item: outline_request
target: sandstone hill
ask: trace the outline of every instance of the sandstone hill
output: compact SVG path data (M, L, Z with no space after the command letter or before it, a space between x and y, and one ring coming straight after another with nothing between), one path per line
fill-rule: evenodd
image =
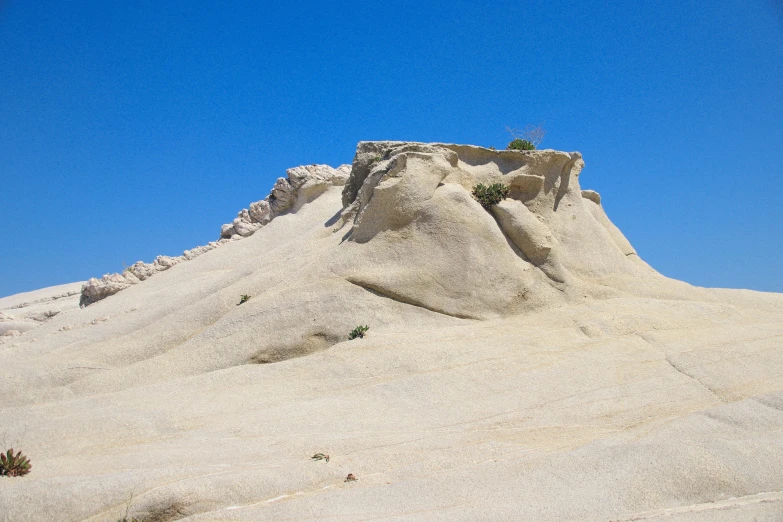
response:
M783 294L700 288L664 277L644 262L603 210L600 194L580 187L581 154L553 151L497 151L465 145L362 141L350 167L307 166L289 170L265 199L252 203L221 229L218 241L81 284L0 299L0 440L31 457L33 471L25 477L0 477L0 521L65 520L117 521L130 505L129 516L150 521L205 520L783 520ZM470 194L477 183L508 185L510 197L486 211ZM348 332L360 325L370 326L366 337L348 341ZM311 460L319 452L330 460Z

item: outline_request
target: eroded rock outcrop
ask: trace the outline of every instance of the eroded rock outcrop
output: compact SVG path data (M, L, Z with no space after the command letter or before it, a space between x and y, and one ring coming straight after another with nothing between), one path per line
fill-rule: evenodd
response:
M242 209L231 223L222 225L219 240L184 251L180 257L158 256L151 264L139 261L127 268L121 273L107 274L100 278L91 278L82 287L80 305L87 306L147 279L184 261L190 260L230 241L250 236L277 216L297 209L322 193L329 187L343 185L348 178L351 169L349 165L342 165L336 169L326 165L308 165L287 169L287 178L278 178L269 195L262 200L251 203L247 209Z
M352 225L346 236L350 243L361 245L337 269L351 282L389 297L453 316L481 318L512 314L540 305L628 291L637 279L659 275L635 257L635 250L604 213L598 193L580 190L579 176L584 165L581 154L547 150L523 151L497 151L474 146L432 143L363 142L358 145L350 177L343 188L343 223ZM478 184L500 183L509 187L510 195L487 212L471 195L472 188Z
M644 286L643 279L658 275L636 256L636 251L605 214L598 193L580 188L579 176L584 165L581 154L551 150L499 151L469 145L399 142L360 142L352 164L335 169L321 164L288 169L286 177L277 179L269 195L241 210L233 221L222 226L219 240L187 251L176 257L160 256L151 263L138 262L119 273L91 279L83 287L81 304L85 306L231 241L248 237L279 215L296 210L334 185L342 186L342 227L350 224L350 231L344 232L349 245L365 245L333 260L335 270L349 281L377 293L449 315L480 318L517 313L541 303L631 291ZM509 187L509 197L487 212L470 196L474 185L500 183Z

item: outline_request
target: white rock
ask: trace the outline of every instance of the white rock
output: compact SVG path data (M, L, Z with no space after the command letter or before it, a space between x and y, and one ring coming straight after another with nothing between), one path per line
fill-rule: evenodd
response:
M228 238L235 234L235 232L233 224L224 224L221 229L221 233L220 234L221 238Z
M519 201L506 199L493 206L491 210L505 232L520 249L528 259L537 265L542 264L547 258L551 250L556 246L557 242L553 236L552 231Z
M259 223L248 223L243 221L239 221L234 223L234 228L238 235L243 237L247 237L251 235L260 228L263 226Z
M153 263L157 271L162 271L167 269L181 262L185 259L184 256L177 257L163 256L157 256Z
M250 204L249 209L249 213L252 221L264 225L268 223L271 219L271 208L267 200L261 200Z
M41 312L36 312L28 315L27 318L38 322L44 322L60 313L60 310L54 309Z
M134 275L138 280L143 281L147 279L153 275L157 272L156 267L154 263L145 263L139 260L125 271Z

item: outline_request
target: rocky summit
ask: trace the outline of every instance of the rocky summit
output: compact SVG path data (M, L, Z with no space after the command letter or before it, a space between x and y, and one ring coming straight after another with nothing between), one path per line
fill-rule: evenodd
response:
M443 143L361 142L350 166L310 165L289 170L266 197L241 210L212 243L80 283L0 299L0 434L7 448L22 450L33 466L25 476L0 476L1 521L161 521L349 520L726 521L783 519L783 294L700 288L662 276L646 263L605 213L599 193L581 188L582 155L551 150L505 151ZM477 186L503 185L507 198L483 206L472 194Z

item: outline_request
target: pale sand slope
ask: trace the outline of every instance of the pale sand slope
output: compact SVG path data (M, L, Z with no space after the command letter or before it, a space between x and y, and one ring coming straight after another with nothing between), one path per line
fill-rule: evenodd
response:
M353 174L367 170L362 154L373 156L367 179L346 184L347 203L335 187L294 213L280 216L249 238L231 242L83 309L68 309L0 347L0 435L31 458L34 470L24 478L0 478L0 520L118 520L133 493L131 515L151 521L187 520L781 520L783 516L783 295L736 290L706 290L664 278L647 267L608 227L591 194L582 197L575 158L551 150L515 156L440 146L384 143L360 145ZM542 225L496 219L470 198L466 189L493 167L517 188L506 208L522 201ZM347 333L359 323L371 326L367 338L347 342ZM525 241L550 235L550 254ZM534 177L556 171L559 178L536 187ZM318 452L330 454L330 463L309 460ZM253 296L237 307L240 294ZM349 472L359 481L343 482ZM345 202L345 226L339 216Z
M7 342L10 338L15 337L38 326L60 313L78 308L82 282L51 287L0 298L0 343Z

